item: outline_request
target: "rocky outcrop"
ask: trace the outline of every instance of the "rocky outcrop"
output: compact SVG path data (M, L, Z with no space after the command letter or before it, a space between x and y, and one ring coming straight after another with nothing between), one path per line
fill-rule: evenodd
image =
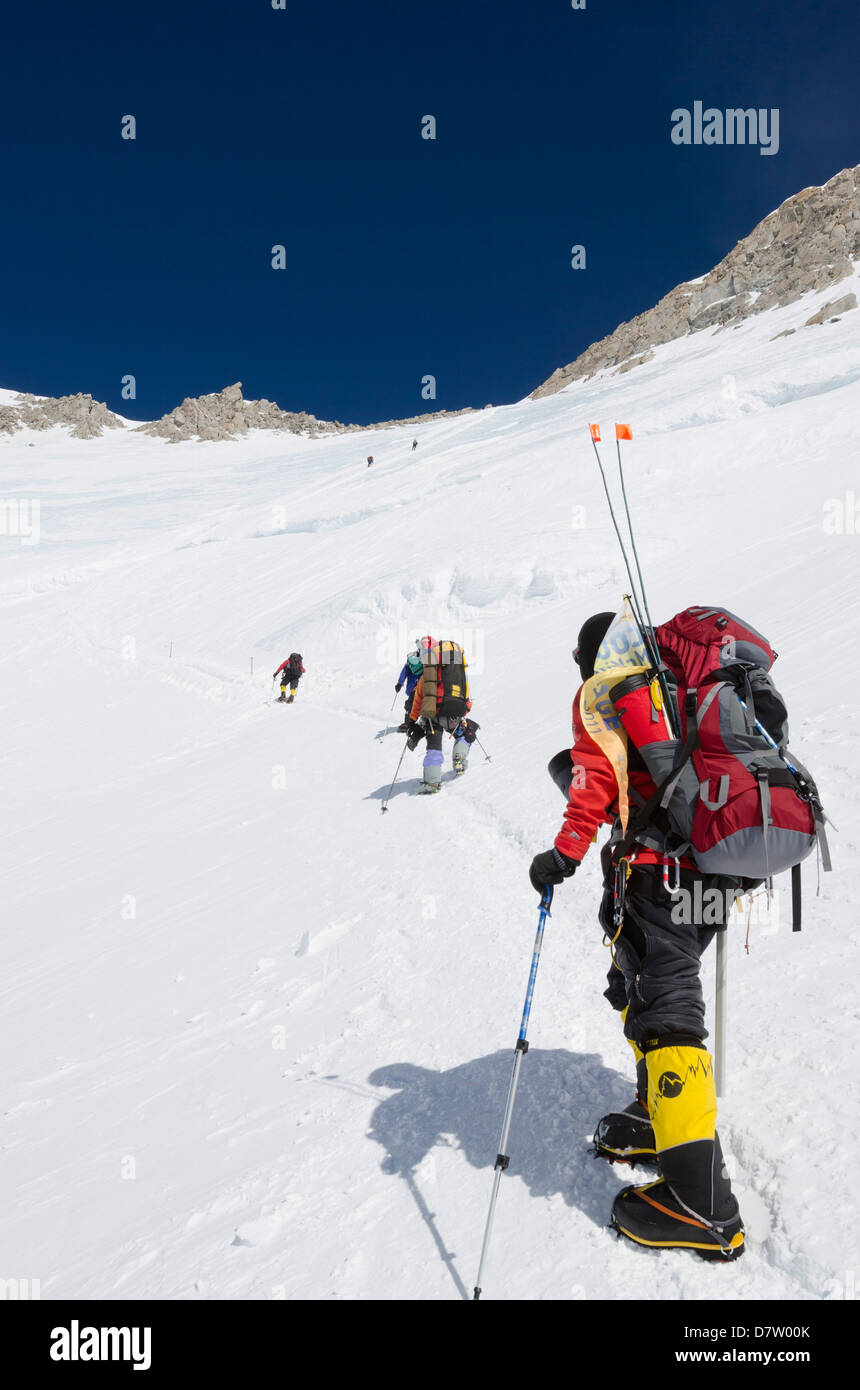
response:
M804 326L811 326L833 320L844 313L857 308L857 301L856 294L851 293L836 300L830 301L807 320Z
M793 303L807 293L833 286L853 272L853 260L860 257L860 166L842 171L822 187L810 187L793 196L767 217L700 281L680 284L650 310L621 325L566 366L559 369L531 394L534 400L555 393L571 382L614 367L621 372L650 359L655 346L709 328L721 328L754 314ZM840 312L831 305L826 318Z
M158 420L133 427L138 431L174 442L193 440L228 440L246 436L251 429L263 429L315 437L422 424L439 418L450 418L470 412L472 407L454 411L442 410L365 426L320 420L308 413L285 411L269 400L248 401L243 398L241 383L235 383L219 392L195 398L186 398L181 405ZM57 398L40 398L30 394L18 394L12 406L0 406L0 433L11 434L24 427L45 431L55 424L69 425L73 437L87 439L101 435L104 428L125 428L125 422L90 396L81 394Z
M242 383L236 383L218 393L195 398L186 398L181 405L157 421L138 426L139 431L175 442L192 439L205 440L220 440L233 439L247 434L252 428L282 431L314 437L336 433L348 433L423 423L433 419L466 413L471 407L453 412L441 411L365 426L322 421L304 412L286 412L269 400L249 401L242 397Z
M470 413L474 413L475 408L470 406L451 411L444 409L434 412L424 413L410 417L389 420L365 426L350 426L349 429L360 430L375 430L422 424L441 419L450 419ZM485 409L493 408L488 405Z
M29 393L18 393L13 404L0 407L0 433L13 433L24 427L42 431L57 425L68 427L73 438L88 439L100 436L105 428L124 428L123 421L100 402L96 402L91 395L82 393L55 398L50 397L42 398Z
M195 398L186 398L180 405L160 419L137 427L138 431L176 442L192 439L207 440L226 440L244 436L254 428L314 436L346 431L347 427L335 422L324 422L305 412L286 412L270 400L248 401L243 398L241 382L237 382L219 392Z

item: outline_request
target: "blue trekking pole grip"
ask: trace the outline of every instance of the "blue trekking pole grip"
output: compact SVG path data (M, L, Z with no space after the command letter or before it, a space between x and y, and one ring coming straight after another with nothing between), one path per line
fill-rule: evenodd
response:
M543 938L543 933L547 917L551 915L549 910L552 896L550 887L545 889L540 902L539 919L535 941L525 1001L517 1043L519 1051L527 1051L526 1035L528 1026Z
M547 885L541 897L538 926L534 946L524 1007L516 1046L513 1066L494 1170L493 1184L489 1210L484 1235L477 1278L473 1293L473 1301L479 1301L481 1294L481 1279L490 1238L501 1176L509 1163L509 1156L506 1151L508 1141L522 1060L529 1047L526 1037L543 939L543 934L552 898L552 888Z

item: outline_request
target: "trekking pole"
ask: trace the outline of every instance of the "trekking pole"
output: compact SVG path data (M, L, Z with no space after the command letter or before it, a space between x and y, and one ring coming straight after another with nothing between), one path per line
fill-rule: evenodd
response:
M725 1095L726 1064L726 1007L727 985L727 942L728 930L717 931L716 942L715 1026L714 1033L714 1070L716 1094L720 1099Z
M610 515L616 534L631 586L631 595L635 612L642 628L642 624L639 618L638 607L635 584L626 550L617 521L607 481L594 434L591 432L591 440L601 477L606 497Z
M665 680L662 675L663 664L658 652L652 629L643 616L643 609L648 613L636 551L623 477L623 470L621 474L622 490L631 542L633 547L642 594L640 601L627 552L616 517L605 473L597 445L599 434L598 426L589 426L591 440L601 477L610 515L628 576L631 591L629 597L637 625L649 660L654 666L659 678L666 705L666 717L670 732L674 732ZM621 470L620 445L617 441L619 452L619 470Z
M656 654L656 649L654 645L653 628L641 571L626 491L620 448L620 439L616 433L616 446L620 481L625 512L633 555L639 582L639 588L647 624L647 632L650 638L652 647Z
M664 674L665 668L657 646L638 555L627 496L620 447L620 436L616 425L616 445L619 475L631 546L639 582L639 588L646 621L646 627L644 633L650 656L655 666L657 678L663 693L665 716L670 732L677 737L667 682Z
M491 757L486 752L485 748L476 735L475 740L478 744L479 747L484 754L486 760L491 762Z
M394 700L393 698L392 704L390 708L390 712L393 710L399 693L398 691L395 691Z
M473 1294L473 1301L479 1301L481 1294L481 1279L490 1238L501 1176L509 1163L509 1157L505 1152L508 1140L522 1059L529 1047L526 1036L543 937L543 932L552 897L552 888L546 887L540 901L540 911L523 1014L515 1050L515 1055L495 1165L492 1192L483 1241L478 1272Z
M390 798L399 773L400 767L408 747L408 739L403 748L392 783L386 796L383 801L381 808L382 813L386 812L388 808L387 804Z

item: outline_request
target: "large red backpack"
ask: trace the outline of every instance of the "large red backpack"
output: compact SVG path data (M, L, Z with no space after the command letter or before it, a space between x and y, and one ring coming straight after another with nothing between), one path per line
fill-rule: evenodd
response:
M824 830L825 817L812 776L787 750L787 710L769 675L776 654L762 634L726 610L714 607L690 607L654 630L664 667L663 676L678 737L673 737L664 717L660 685L653 672L627 678L609 692L623 727L638 749L658 790L632 818L619 850L626 854L636 841L675 856L686 855L704 872L761 881L802 863L819 841L825 871L831 867Z

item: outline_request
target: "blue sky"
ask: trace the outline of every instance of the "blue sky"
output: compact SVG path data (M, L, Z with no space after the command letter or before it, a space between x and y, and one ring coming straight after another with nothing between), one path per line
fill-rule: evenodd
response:
M49 395L84 390L134 418L153 418L190 396L243 380L245 393L328 418L364 423L423 411L517 400L621 321L643 311L682 279L704 273L784 197L860 161L856 90L860 40L855 4L725 0L718 4L593 0L577 11L565 0L326 3L294 0L274 11L271 0L66 4L49 2L6 9L0 38L3 201L1 220L0 385ZM779 151L769 156L750 146L678 146L671 142L671 112L700 100L707 106L779 109ZM436 141L421 139L421 117L436 116ZM586 269L571 269L571 246L585 245ZM136 117L136 140L121 139L122 116ZM271 269L272 246L286 247L286 270ZM122 401L122 378L135 376L137 399ZM421 400L425 376L436 377L436 401Z

